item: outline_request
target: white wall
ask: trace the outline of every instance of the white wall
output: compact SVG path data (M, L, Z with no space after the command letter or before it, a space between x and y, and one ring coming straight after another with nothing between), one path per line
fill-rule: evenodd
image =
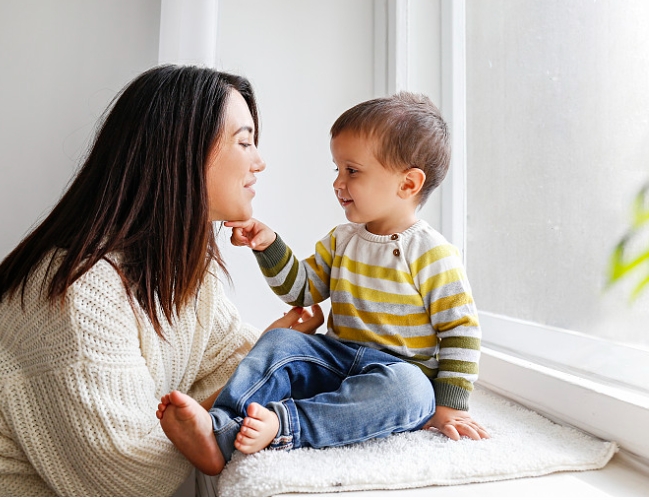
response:
M339 114L356 103L373 97L373 2L369 0L354 1L338 0L323 2L316 0L219 0L217 68L240 74L250 79L257 93L261 119L260 151L267 163L267 170L258 176L253 215L273 227L301 259L313 253L315 242L337 224L345 221L344 215L333 194L334 171L329 148L329 128ZM250 250L226 247L226 258L235 286L231 295L245 319L260 327L264 327L288 309L266 285Z
M385 93L387 59L395 55L385 51L385 13L397 0L190 0L1 0L0 5L0 152L0 260L59 199L84 154L99 116L116 93L135 76L159 62L166 62L201 63L213 57L216 68L241 74L251 79L257 93L261 115L260 149L269 167L259 177L254 215L272 226L289 242L298 256L305 257L313 252L315 242L345 218L333 195L334 172L329 149L329 128L338 115L356 103ZM408 88L430 94L434 101L440 102L439 0L408 0L406 25L410 34L407 47ZM228 291L246 321L263 328L288 309L267 287L249 249L230 247L225 229L221 243L236 287ZM207 15L194 29L205 41L216 40L216 49L198 47L173 30L193 24L186 12L177 13L180 7ZM435 224L439 221L438 197L434 195L420 215ZM174 39L159 40L162 11L163 32ZM216 38L209 31L210 22L217 26ZM172 18L183 16L177 24Z
M0 259L4 258L41 216L45 215L59 198L85 152L88 139L92 136L96 120L117 91L133 77L157 62L160 0L15 0L1 0L0 5L0 65L2 77L0 85L0 237Z
M390 33L385 12L395 8L395 0L203 0L188 2L176 0L19 0L0 2L0 60L3 75L0 96L0 256L4 257L60 197L84 154L98 117L118 90L139 73L159 62L202 63L249 77L257 93L261 116L260 150L269 167L258 178L255 216L273 226L301 258L312 254L315 242L335 225L346 220L333 195L334 172L329 149L329 128L338 115L356 103L386 93L385 73L394 54L385 50ZM440 101L439 48L439 0L399 0L408 16L401 25L408 27L407 60L407 86ZM228 292L245 320L263 329L288 309L267 287L249 250L228 245L229 230L224 230L222 240L226 260L235 284ZM436 225L438 221L438 195L434 195L420 215ZM187 32L217 46L202 49L186 37ZM162 13L163 41L159 36ZM216 29L216 36L209 31L212 24Z
M242 74L250 79L258 95L261 118L260 152L267 162L267 170L259 176L253 215L273 227L301 259L313 253L316 241L337 224L347 221L334 196L332 185L334 175L329 146L329 127L341 113L357 103L380 95L386 88L375 79L375 67L388 67L380 58L389 54L376 50L374 38L379 9L386 9L386 2L381 0L273 0L219 0L217 51L217 69ZM235 286L230 295L245 319L262 329L288 309L266 286L250 249L226 247L225 255ZM439 1L413 1L411 47L416 50L415 62L410 62L411 88L428 93L436 100L439 94ZM434 223L438 217L436 197L420 215ZM414 17L430 14L430 21L426 27ZM435 66L435 71L421 69L417 64Z

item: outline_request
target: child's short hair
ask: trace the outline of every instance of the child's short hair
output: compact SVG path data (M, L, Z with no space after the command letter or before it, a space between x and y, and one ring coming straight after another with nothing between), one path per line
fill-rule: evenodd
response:
M449 168L451 151L448 128L439 110L427 96L408 92L401 92L392 96L373 99L361 103L344 112L331 127L331 135L332 139L344 131L351 131L376 140L376 149L374 153L378 161L387 168L402 170L413 167L420 168L426 175L426 180L419 194L419 204L423 205L430 194L443 180Z

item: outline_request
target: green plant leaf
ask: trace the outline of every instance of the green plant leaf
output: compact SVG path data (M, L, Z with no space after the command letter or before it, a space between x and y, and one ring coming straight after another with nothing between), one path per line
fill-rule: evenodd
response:
M635 197L633 205L633 228L635 229L639 228L645 224L649 223L649 182L640 191Z
M645 288L649 285L649 272L641 282L635 287L631 294L631 299L632 301L637 299Z
M632 223L631 228L620 240L611 253L606 286L609 287L623 279L627 279L632 274L640 274L640 280L631 293L630 299L634 302L649 285L649 247L641 248L636 255L629 255L631 242L636 240L644 230L649 231L649 182L642 188L635 197L632 206Z

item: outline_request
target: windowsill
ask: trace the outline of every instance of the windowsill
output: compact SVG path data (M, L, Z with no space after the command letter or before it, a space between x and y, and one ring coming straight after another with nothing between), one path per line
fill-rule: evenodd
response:
M641 423L649 421L649 398L634 391L621 389L527 361L483 346L480 364L480 384L488 389L527 407L555 421L573 426L607 441L613 441L632 455L636 455L640 461L649 464L649 427Z
M512 356L483 347L482 352L480 385L542 414L559 423L572 425L601 438L615 441L623 448L635 450L638 456L644 443L636 438L646 431L639 424L647 416L638 417L638 412L648 412L641 398L632 403L627 400L638 396L633 393L626 398L619 399L624 393L568 374L520 360ZM537 477L450 486L434 486L404 490L378 490L319 494L324 496L419 497L549 497L594 498L616 496L649 497L649 462L622 448L603 469L575 472L560 472ZM586 417L592 413L599 418L611 418L607 408L612 405L615 409L625 405L631 409L630 413L615 415L620 428L627 428L636 439L626 444L622 440L613 438L597 427L597 421ZM194 493L191 480L173 496L188 496ZM284 494L277 496L314 497L312 494ZM649 447L641 450L646 454Z

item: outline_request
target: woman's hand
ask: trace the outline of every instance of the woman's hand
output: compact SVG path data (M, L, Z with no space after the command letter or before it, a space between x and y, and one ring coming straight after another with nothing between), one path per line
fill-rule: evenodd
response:
M311 307L311 312L304 308L300 307L294 307L281 318L272 323L263 333L276 328L287 328L309 334L313 334L324 322L324 316L322 310L319 305L315 304Z
M424 429L434 428L454 440L459 440L461 436L467 436L474 440L487 439L490 437L484 428L470 417L468 412L455 409L450 407L438 406L435 413L431 419L424 425Z

